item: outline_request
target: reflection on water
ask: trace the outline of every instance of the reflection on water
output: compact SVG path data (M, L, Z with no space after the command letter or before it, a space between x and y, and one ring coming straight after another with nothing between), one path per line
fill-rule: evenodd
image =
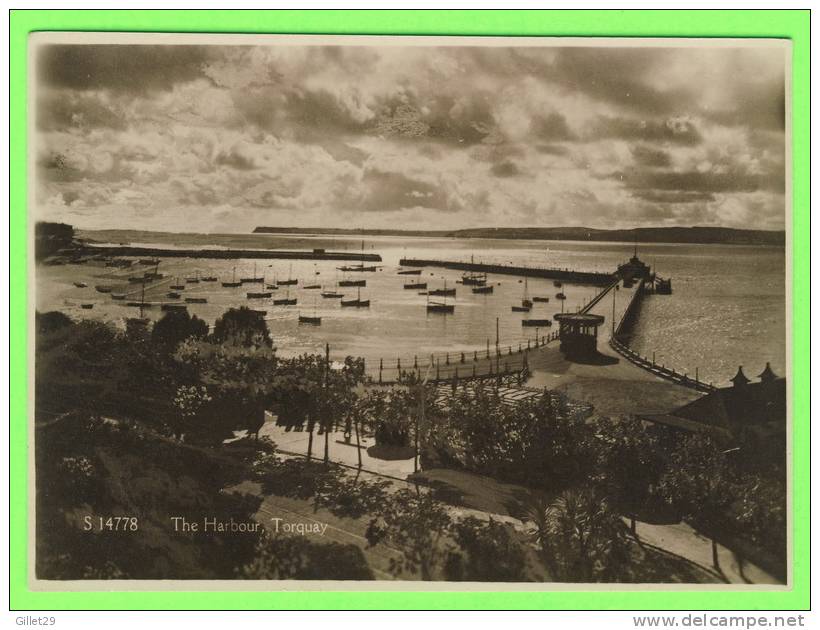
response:
M291 277L300 279L298 287L280 287L273 297L297 297L297 306L273 306L270 300L247 300L246 291L260 290L258 284L226 289L218 283L187 283L183 296L207 297L208 304L188 304L189 310L212 323L227 307L247 304L267 312L269 326L279 352L289 355L319 351L327 341L334 356L359 355L371 361L395 362L395 358L484 348L488 340L494 345L497 329L502 346L535 337L536 330L521 327L523 317L550 318L561 309L552 281L531 278L527 284L512 276L489 276L495 292L491 295L477 295L456 282L461 272L428 268L418 277L395 274L402 256L502 263L575 269L582 271L611 271L632 254L632 244L518 240L375 237L358 238L263 235L186 235L106 232L84 234L99 241L198 247L311 249L316 247L381 254L384 266L377 272L352 274L368 280L361 297L372 301L369 309L342 309L338 300L320 298L319 291L302 288L311 283L334 289L344 274L336 269L340 262L164 259L158 269L168 277L168 282L147 292L146 301L168 300L170 279L212 275L225 279L252 275L255 267L268 283ZM742 363L749 375L757 374L769 360L777 373L785 373L785 251L776 248L708 245L640 244L638 254L662 276L673 278L673 295L648 297L644 302L632 345L638 352L692 374L698 366L701 379L724 383ZM136 293L128 299L140 300L139 285L127 285L127 279L146 268L118 271L95 265L38 267L37 309L62 309L76 316L115 320L134 315L138 311L93 290L96 284L116 285ZM401 287L412 278L427 282L430 288L457 287L454 315L426 314L426 298ZM564 284L565 310L576 310L598 292L596 287ZM519 303L525 294L550 297L550 303L536 303L530 315L511 312L511 305ZM298 313L322 316L321 327L299 326L297 319ZM80 302L95 302L94 310L80 310ZM145 312L151 319L162 316L158 307ZM350 298L356 295L356 288L338 288ZM85 281L89 288L74 288L73 281Z

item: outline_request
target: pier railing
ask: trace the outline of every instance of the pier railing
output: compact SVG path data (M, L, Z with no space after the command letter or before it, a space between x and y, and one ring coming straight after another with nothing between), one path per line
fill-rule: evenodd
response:
M640 305L645 293L645 280L642 279L617 325L614 333L609 342L610 346L623 357L637 366L647 370L657 376L695 390L708 393L718 389L711 383L705 383L699 379L699 371L696 367L695 378L691 377L687 374L657 363L653 352L652 357L643 356L631 349L628 345L629 334L636 320Z
M367 361L365 365L366 372L375 384L395 384L405 377L413 375L421 379L427 378L430 382L443 382L479 378L499 377L522 374L528 369L528 353L558 340L558 332L553 332L513 344L487 344L485 348L420 356L388 358Z

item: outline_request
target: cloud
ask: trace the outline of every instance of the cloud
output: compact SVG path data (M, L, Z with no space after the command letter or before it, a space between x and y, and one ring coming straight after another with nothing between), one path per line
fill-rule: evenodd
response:
M250 158L242 154L233 148L231 151L219 153L214 160L214 164L227 166L237 170L252 170L256 168L254 161Z
M532 134L538 139L543 141L550 142L570 140L576 136L570 131L565 117L556 111L546 115L538 114L532 117L530 126Z
M565 146L557 144L539 144L534 147L538 152L549 155L558 156L566 156L570 154L570 149Z
M716 196L710 192L694 191L636 190L631 193L635 197L650 202L664 204L674 204L698 202L714 201Z
M514 162L510 161L503 161L492 166L490 170L494 176L503 178L516 176L520 174L520 170Z
M627 174L618 173L613 176L623 180L628 188L647 190L655 189L662 190L693 191L707 193L751 192L763 189L777 190L777 186L768 178L762 175L745 172L699 171L687 171L683 172L669 171L640 171Z
M204 64L219 52L215 47L180 45L175 46L149 45L49 45L39 48L36 63L38 78L44 85L77 90L106 90L135 94L171 89L175 84L205 77L203 70Z
M586 137L594 141L603 138L613 138L629 140L668 142L684 145L692 145L699 144L704 139L693 122L685 118L669 118L661 120L652 120L616 117L599 117Z
M361 189L362 193L360 199L353 199L354 207L358 201L362 210L370 212L388 212L418 207L439 210L448 210L451 206L444 190L438 185L412 178L400 173L383 171L376 169L369 169L364 172L361 182Z
M663 49L651 48L617 48L609 47L591 48L573 47L559 50L555 60L549 70L548 77L568 87L579 90L593 98L607 101L625 109L646 114L664 115L678 110L682 103L689 101L688 90L685 86L664 89L653 86L643 77L658 65L662 65L669 52Z
M48 91L38 98L36 110L36 123L38 129L46 131L54 130L77 129L88 130L101 128L105 129L124 130L127 126L126 115L120 108L97 94L77 93L65 90Z
M481 225L583 225L618 228L635 224L684 225L691 221L739 226L782 225L785 199L784 60L780 49L685 47L585 47L217 46L92 46L50 46L38 52L37 153L36 199L45 212L85 224L190 228L187 222L239 231L273 220L282 225L348 225L458 227Z
M663 150L644 145L636 145L631 148L633 159L637 165L651 167L667 167L672 163L668 152Z

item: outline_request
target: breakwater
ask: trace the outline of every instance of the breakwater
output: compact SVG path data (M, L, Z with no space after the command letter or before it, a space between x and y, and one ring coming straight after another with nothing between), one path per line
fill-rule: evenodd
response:
M143 257L148 258L189 258L212 259L278 259L301 260L327 260L373 262L381 262L382 258L377 254L373 254L350 252L330 252L322 250L303 251L295 250L221 249L171 249L152 247L111 246L80 246L73 254L83 256Z
M607 273L575 271L568 269L529 267L509 265L487 264L469 262L426 259L403 258L399 261L401 266L414 267L438 267L448 269L479 273L498 274L550 279L564 281L572 283L599 286L606 286L612 283L615 278L614 274Z

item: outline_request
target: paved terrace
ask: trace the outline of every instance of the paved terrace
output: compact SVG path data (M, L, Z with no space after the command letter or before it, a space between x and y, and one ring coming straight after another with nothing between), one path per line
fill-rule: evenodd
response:
M526 383L527 387L543 388L565 392L569 398L591 403L599 415L615 416L629 414L668 411L698 398L703 394L656 376L626 360L609 346L612 329L613 303L612 289L590 309L590 313L605 316L605 322L599 329L598 345L599 356L597 360L587 363L569 362L558 349L556 342L528 353L528 361L532 376ZM632 288L625 288L621 283L615 292L615 322L619 321L638 288L637 282Z

